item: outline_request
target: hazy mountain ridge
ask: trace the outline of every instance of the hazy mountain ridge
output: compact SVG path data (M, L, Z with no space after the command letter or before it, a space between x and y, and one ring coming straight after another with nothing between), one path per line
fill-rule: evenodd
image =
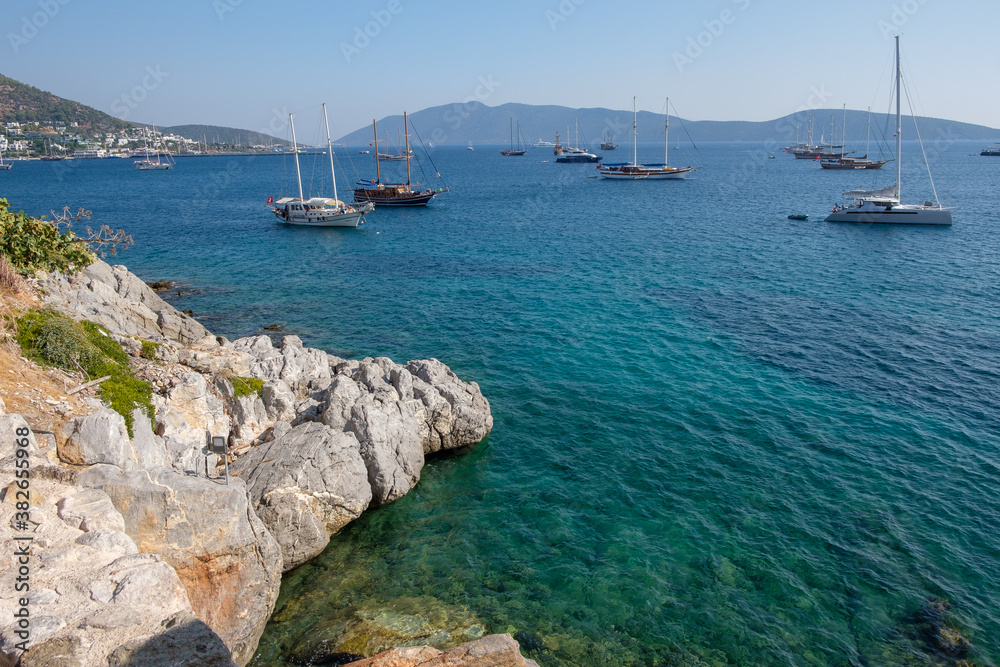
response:
M575 145L577 120L579 124L580 143L596 148L606 134L611 132L615 142L623 146L632 142L632 111L601 108L574 109L560 106L510 103L492 107L474 102L436 106L409 114L409 119L417 134L411 133L411 142L416 142L416 135L426 144L503 144L509 142L511 119L520 124L521 135L529 144L540 139L554 141L557 130L564 144ZM844 121L844 109L816 109L811 112L803 111L767 121L695 121L679 118L671 114L669 130L671 142L730 141L774 142L779 147L795 142L797 123L799 140L807 141L809 114L813 119L813 139L818 144L823 136L830 140L832 118L834 136L839 143ZM963 140L995 141L1000 139L1000 130L980 125L927 117L917 117L919 131L925 142ZM637 120L639 142L664 141L664 115L640 110ZM868 122L867 111L847 110L847 142L863 152ZM871 116L871 139L874 153L878 140L891 143L894 129L894 117L874 112ZM396 144L397 130L402 130L402 114L385 117L377 121L380 139L387 135L392 148ZM368 125L342 137L336 142L350 145L365 145L372 142L372 128ZM904 116L903 133L906 139L916 139L912 119Z
M291 142L258 132L236 128L211 125L187 124L175 126L161 127L156 128L166 134L172 134L196 141L206 141L211 144L246 146L265 145L291 146Z

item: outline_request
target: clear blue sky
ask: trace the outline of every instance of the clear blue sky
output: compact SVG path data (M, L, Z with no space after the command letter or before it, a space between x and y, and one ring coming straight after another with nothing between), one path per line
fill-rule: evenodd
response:
M810 106L886 109L891 33L903 34L904 69L917 96L916 113L1000 127L1000 47L992 35L1000 21L1000 3L970 0L858 0L795 2L788 0L714 0L684 3L659 0L510 0L501 3L461 0L361 0L343 1L187 0L154 3L107 0L5 0L0 73L129 120L167 125L206 123L263 131L285 113L329 103L333 136L341 136L383 116L478 97L490 107L508 102L627 109L636 94L642 107L659 112L666 94L680 115L695 120L768 120Z

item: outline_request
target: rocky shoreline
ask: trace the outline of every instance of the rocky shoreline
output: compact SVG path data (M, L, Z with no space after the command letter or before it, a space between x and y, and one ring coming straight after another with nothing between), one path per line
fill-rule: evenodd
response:
M130 435L124 417L90 397L89 414L67 417L60 433L29 436L31 506L28 524L18 535L31 537L30 643L21 643L15 611L20 603L12 585L0 590L0 665L245 665L251 658L277 599L282 573L320 554L335 533L367 509L399 499L419 481L426 454L477 444L494 426L489 404L476 383L463 381L435 358L399 364L385 357L347 360L307 347L295 336L284 336L276 347L268 335L229 341L212 334L191 317L176 310L125 268L98 261L74 276L40 274L34 285L44 306L103 325L130 355L135 373L152 385L153 416L134 410ZM497 634L448 651L406 649L361 663L368 665L526 665L513 639ZM16 477L15 435L30 426L20 414L8 414L0 400L0 467L8 480ZM9 485L0 504L3 548L15 553L16 487ZM227 440L230 477L227 483L219 454L205 454L212 435ZM17 577L17 563L12 559L0 562L0 573L6 582Z

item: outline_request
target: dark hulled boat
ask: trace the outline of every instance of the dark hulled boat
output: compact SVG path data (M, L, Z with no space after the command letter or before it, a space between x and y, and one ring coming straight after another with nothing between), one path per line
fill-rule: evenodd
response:
M355 202L360 203L370 202L377 207L409 207L426 206L431 199L438 194L446 191L446 188L415 188L411 185L410 166L410 154L407 115L404 111L404 134L406 141L405 159L407 164L407 181L403 183L381 183L377 137L377 128L373 119L373 126L375 142L376 181L360 180L353 192Z

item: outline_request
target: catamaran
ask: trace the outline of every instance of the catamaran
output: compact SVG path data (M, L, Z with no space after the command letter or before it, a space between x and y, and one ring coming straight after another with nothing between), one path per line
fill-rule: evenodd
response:
M299 198L282 198L276 201L270 196L267 203L277 217L288 224L317 227L345 227L356 228L364 215L374 209L374 205L369 203L358 206L350 205L338 200L332 146L325 102L323 110L326 129L333 187L333 198L318 197L304 198L299 160L299 152L295 136L293 116L289 115L299 194Z
M376 181L363 180L358 182L357 186L353 191L355 202L371 203L376 206L387 207L408 207L425 206L436 195L447 190L446 188L429 189L414 189L411 184L410 153L407 115L404 110L404 134L406 150L407 179L405 183L382 183L380 169L377 136L377 128L373 119L373 127L375 139L376 171Z
M895 37L896 77L896 181L894 185L876 190L854 190L843 192L844 196L852 199L853 203L842 208L835 206L833 213L826 217L826 222L841 222L890 224L952 225L952 209L941 206L931 177L931 185L935 198L934 202L927 201L923 204L901 204L901 143L902 139L901 106L901 88L902 82L899 40L899 36Z
M682 179L696 167L672 167L668 165L668 155L669 143L667 134L669 126L669 99L667 99L667 117L665 125L665 141L664 164L638 164L637 159L637 119L636 100L634 96L633 101L634 120L633 125L633 161L625 163L602 163L598 168L600 176L607 179L626 180L651 180Z

